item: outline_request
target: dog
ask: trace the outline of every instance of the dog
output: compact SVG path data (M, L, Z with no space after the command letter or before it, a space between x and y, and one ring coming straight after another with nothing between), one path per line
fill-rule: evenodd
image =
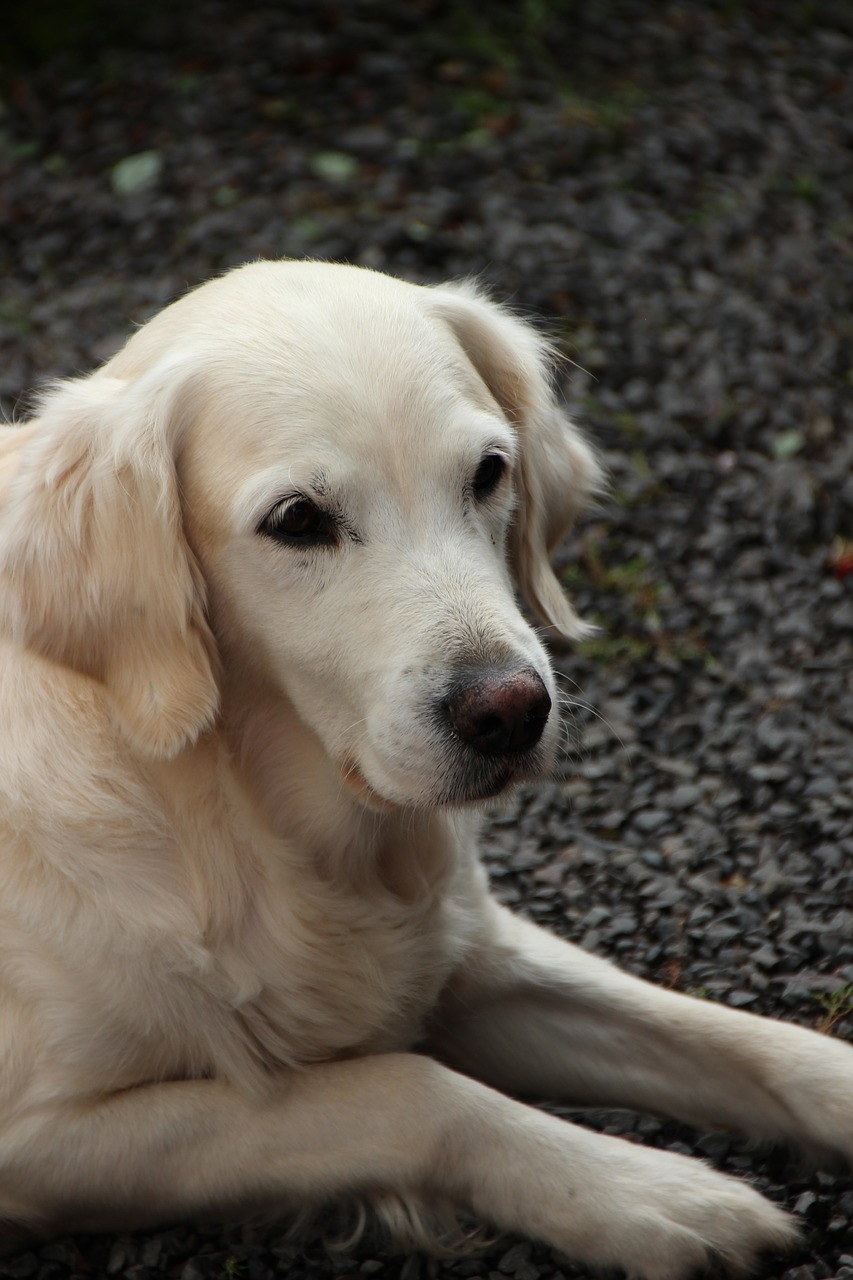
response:
M521 596L547 632L571 640L584 632L548 557L601 479L594 452L563 414L552 390L549 349L535 329L470 285L418 286L354 266L288 261L251 263L202 286L153 317L102 369L48 391L34 420L4 431L0 449L0 1216L7 1249L30 1234L139 1228L215 1213L297 1213L342 1199L370 1204L401 1238L440 1245L442 1214L543 1240L590 1266L616 1266L647 1280L676 1280L717 1257L738 1271L796 1238L790 1219L748 1185L682 1156L588 1131L519 1100L546 1097L582 1105L629 1107L799 1145L812 1156L853 1158L853 1049L822 1035L654 987L508 913L490 895L476 845L484 803L552 769L559 729L554 678L543 643L516 603Z

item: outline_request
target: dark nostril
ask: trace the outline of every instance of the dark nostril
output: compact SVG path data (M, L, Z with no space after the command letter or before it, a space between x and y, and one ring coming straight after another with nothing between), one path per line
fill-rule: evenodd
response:
M499 755L516 753L531 749L540 739L551 710L551 699L541 678L531 667L512 672L493 672L473 680L457 691L446 703L446 710L453 729L463 742L485 755Z

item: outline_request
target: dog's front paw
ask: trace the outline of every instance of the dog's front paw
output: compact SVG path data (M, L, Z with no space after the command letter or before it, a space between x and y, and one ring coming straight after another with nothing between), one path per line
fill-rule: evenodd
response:
M798 1230L792 1219L746 1183L720 1174L698 1161L668 1152L634 1147L617 1139L618 1146L626 1148L619 1158L610 1149L606 1165L600 1165L582 1191L571 1196L560 1247L579 1260L596 1266L619 1267L636 1280L684 1280L716 1263L735 1274L748 1274L762 1253L785 1253L797 1242Z
M746 1184L713 1175L714 1186L702 1176L686 1179L679 1185L659 1185L645 1203L638 1204L625 1225L635 1240L622 1263L629 1275L649 1280L678 1280L706 1270L711 1263L722 1262L727 1270L738 1275L750 1273L762 1253L785 1253L797 1242L798 1229L789 1217Z

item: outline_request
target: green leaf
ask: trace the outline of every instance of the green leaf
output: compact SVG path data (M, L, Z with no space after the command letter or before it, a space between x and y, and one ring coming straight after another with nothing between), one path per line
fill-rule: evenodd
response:
M130 195L150 187L155 183L161 172L163 163L161 154L153 149L123 158L113 166L110 176L111 187L117 195Z
M785 459L793 457L800 452L806 443L804 435L796 429L792 429L778 433L773 443L773 452L778 459Z
M352 157L344 153L332 151L316 153L310 160L310 167L315 176L334 183L343 183L352 178L358 168L358 162Z

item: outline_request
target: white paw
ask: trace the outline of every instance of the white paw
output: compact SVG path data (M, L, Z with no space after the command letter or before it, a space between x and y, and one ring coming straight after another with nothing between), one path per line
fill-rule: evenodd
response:
M592 1183L571 1199L561 1248L579 1260L599 1266L616 1266L640 1280L683 1280L719 1261L732 1273L747 1274L762 1253L785 1253L796 1243L799 1231L791 1218L744 1182L718 1173L696 1160L671 1153L640 1148L615 1140L624 1150L621 1159L608 1152L607 1167L599 1166Z
M720 1260L732 1273L745 1274L752 1270L761 1253L785 1253L797 1241L797 1227L788 1216L745 1183L715 1175L715 1186L705 1185L705 1178L688 1179L678 1187L658 1188L664 1195L651 1197L654 1203L637 1206L634 1227L635 1243L630 1261L625 1268L629 1274L648 1280L677 1280L708 1268L713 1261Z

